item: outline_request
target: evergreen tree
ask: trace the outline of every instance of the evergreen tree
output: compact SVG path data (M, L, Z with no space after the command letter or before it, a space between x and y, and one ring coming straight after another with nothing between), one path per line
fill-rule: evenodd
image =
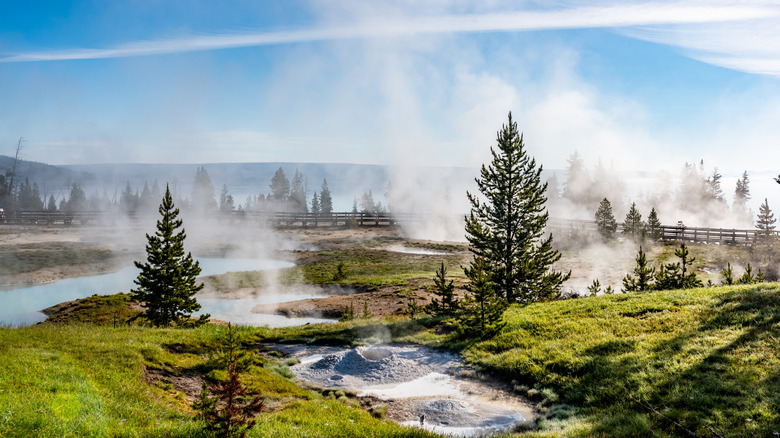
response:
M591 296L597 296L597 295L601 290L601 285L599 280L598 279L594 279L591 285L588 286L587 289Z
M656 282L653 289L660 290L681 289L699 287L703 286L702 282L694 271L690 269L691 265L697 259L693 258L689 258L689 250L685 244L681 243L679 248L675 249L675 256L681 259L679 263L669 263L662 266L655 275Z
M229 192L226 184L224 183L221 191L220 196L219 210L224 214L232 214L235 210L234 198L232 196Z
M720 202L724 202L724 194L721 187L721 181L722 176L715 167L711 176L707 178L708 190L711 199Z
M157 232L153 235L146 234L148 242L146 246L147 259L145 263L135 262L135 266L141 271L134 282L138 287L131 292L134 299L144 304L145 308L144 316L156 327L187 323L182 319L188 319L192 313L199 310L200 306L194 296L205 286L195 282L201 271L198 261L193 260L191 253L184 254L185 229L178 230L183 224L182 220L178 219L179 211L174 205L170 191L166 186L166 191L159 209L161 217L157 222ZM199 322L205 322L209 315L201 315Z
M748 211L747 203L751 198L749 187L749 180L747 171L744 171L742 177L737 180L734 194L732 210L739 215L745 215Z
M721 273L724 277L724 279L721 284L729 286L735 284L734 276L732 267L730 263L731 262L727 262L727 267L721 271Z
M588 205L592 200L594 195L592 192L593 182L585 166L584 161L576 150L567 160L568 165L567 174L563 195L564 198L575 204Z
M154 194L150 188L147 181L145 181L141 193L138 198L138 209L141 213L146 214L151 214L155 205L155 200L160 198L159 194Z
M57 211L57 205L56 200L52 194L49 198L47 203L46 210L52 212Z
M69 197L66 206L66 210L69 212L79 212L86 211L87 207L87 199L84 190L80 187L78 183L73 183Z
M366 192L364 192L360 202L360 212L365 214L372 215L376 214L376 205L373 199L372 191L370 189Z
M701 280L697 278L697 274L692 269L688 270L696 259L692 257L689 260L689 251L687 247L684 243L681 243L679 248L675 249L675 255L681 259L680 266L680 271L682 283L682 288L690 288L703 286Z
M199 166L196 171L192 188L191 206L197 213L205 215L215 213L218 208L213 183L205 167Z
M446 280L446 274L447 272L443 261L440 268L436 271L434 281L434 287L433 292L435 296L426 307L426 311L434 315L451 315L457 310L458 306L457 298L454 292L454 284L453 280Z
M595 214L595 218L597 230L605 242L613 240L617 227L617 223L613 214L611 204L605 197L600 203L598 209Z
M307 213L308 209L306 199L306 187L303 175L296 169L294 177L292 181L290 193L288 200L290 205L290 210L299 213Z
M324 179L321 187L320 198L320 206L322 214L326 215L330 215L333 211L332 199L328 184L326 179Z
M737 284L749 284L762 283L764 280L763 274L760 270L756 276L753 276L752 272L752 268L750 264L748 264L742 276L737 280Z
M758 242L765 243L774 240L775 236L775 226L776 220L770 208L769 208L767 199L765 197L765 202L760 207L758 216L756 222L756 239Z
M120 207L125 214L131 215L135 214L138 208L139 199L137 193L133 191L133 189L127 180L125 188L120 195Z
M654 268L648 266L647 259L642 247L640 246L636 260L636 265L633 271L635 277L628 274L623 278L623 291L645 291L650 290L654 287L651 283L655 270Z
M645 229L645 225L642 221L642 217L637 208L635 203L633 201L629 211L627 214L623 224L623 234L631 236L635 240L642 236Z
M544 237L548 214L545 208L545 192L547 187L540 180L542 166L537 166L535 160L527 155L521 135L509 112L508 121L497 134L497 150L491 147L492 161L489 166L482 165L480 176L476 180L477 186L485 201L467 191L467 196L471 204L471 212L466 218L466 237L469 243L469 250L475 255L470 272L474 272L476 260L484 260L497 293L508 302L532 302L559 297L562 283L570 277L570 273L564 274L552 270L551 266L560 259L560 254L552 248L552 234Z
M681 289L683 285L682 279L680 273L680 268L678 263L668 263L661 266L655 274L655 279L654 290L668 290Z
M279 203L287 201L290 191L290 183L281 167L275 172L275 173L271 180L270 187L271 191L270 195L273 200Z
M312 197L311 204L311 213L317 215L321 213L321 206L319 198L317 192L315 191Z
M504 326L503 315L506 308L506 301L499 296L494 288L494 282L488 269L488 263L484 258L476 256L469 267L463 269L469 281L465 287L468 292L462 302L458 318L460 331L469 336L488 336L498 331Z
M647 219L646 229L648 238L654 241L658 241L662 239L663 235L663 230L660 222L657 216L655 208L653 207Z
M200 399L192 404L193 409L199 411L199 416L205 423L205 430L220 438L244 438L247 432L255 426L256 422L255 416L262 410L264 403L260 395L246 387L240 379L240 373L243 367L239 360L241 341L234 328L229 323L227 333L222 341L227 363L227 374L224 382L217 382L210 388L206 382L203 383Z

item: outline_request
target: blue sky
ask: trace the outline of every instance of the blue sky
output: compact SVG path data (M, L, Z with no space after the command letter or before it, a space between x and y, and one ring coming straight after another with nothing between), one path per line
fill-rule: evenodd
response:
M0 11L0 154L12 155L19 136L26 139L23 158L55 164L132 162L149 163L192 163L281 161L476 166L487 160L497 131L511 110L532 155L547 168L562 168L575 149L591 163L601 160L629 170L678 170L684 162L704 162L726 174L779 169L780 157L780 4L766 1L509 1L234 1L55 1L3 2Z

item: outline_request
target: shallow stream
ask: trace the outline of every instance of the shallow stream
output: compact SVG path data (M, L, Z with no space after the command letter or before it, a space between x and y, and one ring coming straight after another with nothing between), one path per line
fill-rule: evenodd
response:
M135 286L133 280L138 276L138 269L132 265L114 273L66 279L46 284L0 292L0 323L14 326L29 325L44 321L47 317L40 310L64 302L84 298L94 294L107 295L122 292L128 292ZM316 318L288 318L279 315L251 313L251 309L258 304L271 304L327 296L310 292L303 293L276 293L269 295L261 295L249 298L233 299L198 298L202 313L210 313L212 318L241 324L256 325L265 325L276 327L330 321ZM280 269L294 266L289 262L273 260L234 258L198 258L201 269L201 276L216 275L228 272L235 272Z

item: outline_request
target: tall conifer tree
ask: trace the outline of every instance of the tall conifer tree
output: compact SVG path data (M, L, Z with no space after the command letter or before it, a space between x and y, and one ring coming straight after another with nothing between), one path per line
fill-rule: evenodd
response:
M627 214L623 224L623 234L630 235L634 239L641 237L645 227L644 223L642 221L642 216L636 207L635 202L632 202L631 208Z
M469 243L469 249L475 256L474 260L484 259L497 293L508 302L532 302L558 297L562 283L570 277L570 273L565 274L551 270L551 265L560 259L560 254L552 248L552 235L543 236L548 217L545 193L547 186L541 183L542 166L537 166L535 160L527 155L521 135L509 112L508 121L497 134L497 150L491 147L492 161L488 166L483 165L476 181L481 197L466 192L471 205L471 212L466 218L466 237ZM475 261L471 261L473 271Z
M142 271L134 281L138 287L130 292L135 300L145 304L145 317L156 326L168 326L172 324L180 324L201 308L194 296L204 287L203 283L197 284L196 280L201 271L198 261L193 260L191 253L185 253L183 244L186 237L184 229L177 231L184 223L178 218L179 209L174 206L170 191L167 187L159 211L162 217L157 222L157 232L153 235L146 235L148 241L146 247L147 259L145 263L135 262L135 266ZM200 322L205 322L209 315L200 316Z
M647 223L647 235L650 240L655 241L661 240L663 236L663 231L661 223L658 218L657 213L654 206L648 216Z
M321 187L320 196L320 209L322 213L326 215L330 215L333 211L332 199L328 184L326 179L324 179Z
M609 241L613 239L617 228L617 223L614 216L611 204L607 198L604 198L600 203L598 209L595 214L595 218L597 229L599 233L604 241Z

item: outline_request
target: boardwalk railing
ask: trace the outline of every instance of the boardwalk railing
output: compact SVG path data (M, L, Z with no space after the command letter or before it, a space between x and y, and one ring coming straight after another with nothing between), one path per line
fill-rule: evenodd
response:
M734 244L751 244L756 240L757 230L753 229L735 229L721 228L689 227L680 223L676 225L661 225L661 239L665 241L679 241L703 243ZM580 235L597 235L598 231L595 221L550 218L548 222L548 229L556 236L565 236L570 237ZM623 226L619 223L617 233L622 236ZM780 236L779 232L775 231L775 236Z
M367 213L337 212L325 214L278 212L236 212L231 215L216 214L208 218L223 221L257 223L279 228L300 227L378 226L411 225L432 221L442 220L442 216L405 213L385 213L371 214ZM136 222L156 217L156 215L129 215L109 212L17 211L0 214L0 224L82 224L113 223L121 220ZM679 223L675 225L661 225L661 239L667 241L681 241L705 243L734 244L750 244L755 241L757 229L738 229L691 227ZM597 235L598 231L595 221L570 219L550 218L546 229L559 238ZM618 225L618 235L622 235L622 225Z

